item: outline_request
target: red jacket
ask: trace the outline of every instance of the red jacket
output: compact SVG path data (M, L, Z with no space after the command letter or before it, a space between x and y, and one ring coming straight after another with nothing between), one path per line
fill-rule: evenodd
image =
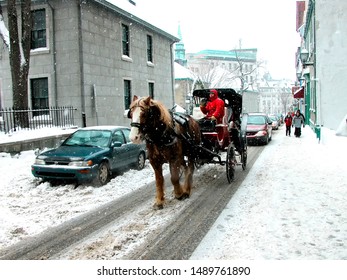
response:
M210 101L206 103L208 104L205 106L200 106L201 111L205 114L207 118L211 118L213 115L216 119L217 124L218 123L222 123L222 120L224 116L225 112L224 106L225 106L224 102L222 99L218 98L218 94L217 91L214 91L214 95L211 95L210 97Z
M284 120L284 121L286 125L287 126L291 126L292 124L292 117L287 115Z

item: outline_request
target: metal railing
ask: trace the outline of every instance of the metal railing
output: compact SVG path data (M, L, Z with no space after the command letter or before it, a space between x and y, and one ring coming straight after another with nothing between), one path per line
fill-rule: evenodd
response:
M53 107L41 109L30 109L30 108L18 110L11 108L0 109L0 132L10 133L15 131L24 130L32 130L49 127L54 127L67 128L75 126L74 119L74 112L76 109L70 106L65 107Z

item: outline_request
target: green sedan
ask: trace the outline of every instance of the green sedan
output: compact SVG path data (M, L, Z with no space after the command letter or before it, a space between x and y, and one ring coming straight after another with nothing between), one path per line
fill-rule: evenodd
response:
M88 182L92 182L97 185L103 185L109 182L113 172L132 166L139 170L144 169L146 158L146 149L145 144L133 144L129 138L130 128L121 126L94 126L79 129L68 137L58 148L46 151L36 157L35 162L32 166L32 174L36 177L41 178L45 181L55 182L58 181L73 181L77 184Z

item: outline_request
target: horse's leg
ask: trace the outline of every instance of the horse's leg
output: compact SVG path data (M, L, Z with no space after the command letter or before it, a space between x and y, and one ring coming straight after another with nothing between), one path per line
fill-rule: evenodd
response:
M162 164L156 164L154 165L152 164L155 174L156 186L156 200L155 205L158 209L162 209L165 201L164 186L164 179L163 175Z
M194 168L195 170L194 162L192 159L188 158L188 166L189 167L185 168L185 175L184 182L183 191L187 196L188 197L190 196L193 182L193 178Z
M177 161L171 162L170 161L169 168L170 166L171 181L174 187L174 192L175 198L180 200L186 198L184 197L183 196L182 187L179 181L180 179L180 171L181 166L180 162L176 160Z

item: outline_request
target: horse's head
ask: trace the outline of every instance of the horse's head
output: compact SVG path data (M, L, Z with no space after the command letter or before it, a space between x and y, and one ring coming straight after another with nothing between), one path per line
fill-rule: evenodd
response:
M144 126L143 121L141 124L141 118L145 110L144 103L144 98L139 98L136 94L133 98L133 99L128 112L128 116L131 120L131 130L129 136L130 140L134 143L140 143L143 139L143 134L144 133L140 132L140 128Z
M140 98L135 95L129 109L128 116L131 120L131 131L129 136L130 140L134 143L139 143L150 133L158 128L160 122L165 124L170 122L171 118L169 113L163 106L160 102L154 100L149 97Z

